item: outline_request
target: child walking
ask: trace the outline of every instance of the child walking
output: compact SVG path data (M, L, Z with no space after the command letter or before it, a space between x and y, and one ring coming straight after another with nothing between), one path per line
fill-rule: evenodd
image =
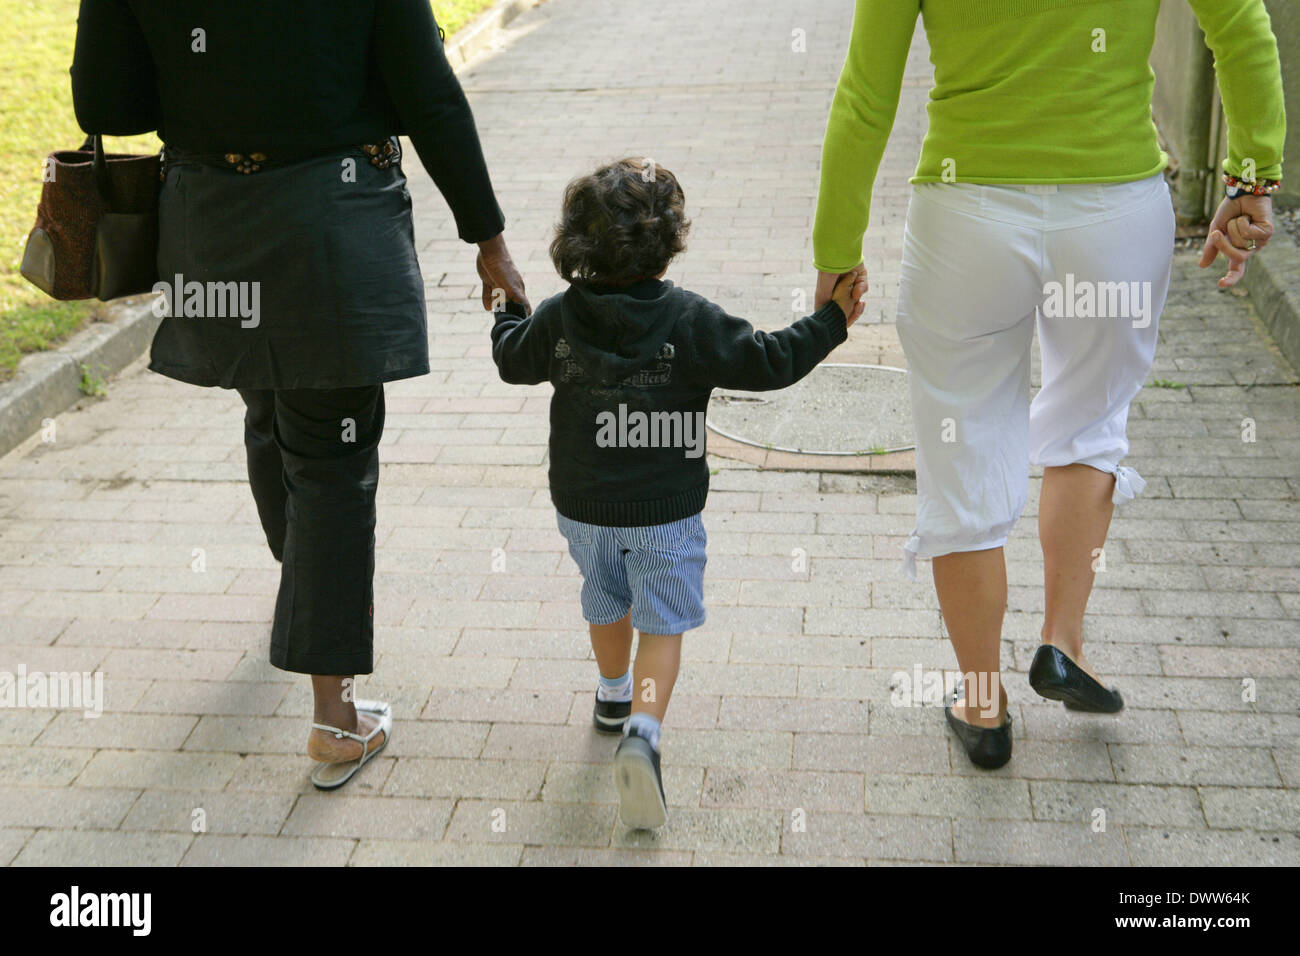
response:
M706 535L701 518L710 482L705 450L705 412L713 387L760 391L786 387L802 378L847 338L847 328L860 315L867 282L860 270L846 275L836 286L832 302L783 330L768 334L662 277L673 258L685 248L684 193L672 172L647 160L629 157L570 182L549 254L569 289L541 303L531 316L513 302L497 313L492 334L494 359L504 382L554 385L550 409L549 482L559 529L582 576L581 602L599 672L593 719L597 731L623 734L613 761L622 821L631 828L658 828L668 819L660 765L661 728L679 669L682 635L705 622L703 595ZM634 664L631 660L634 628L640 635Z

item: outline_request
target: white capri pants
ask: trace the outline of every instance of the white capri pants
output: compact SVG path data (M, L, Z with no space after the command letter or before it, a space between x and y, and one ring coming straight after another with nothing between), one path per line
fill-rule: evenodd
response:
M1050 467L1081 463L1116 476L1114 502L1130 499L1146 485L1133 469L1120 466L1129 449L1126 433L1127 414L1151 367L1172 268L1175 217L1164 175L1127 183L1030 186L924 183L914 188L907 216L896 327L908 362L915 432L918 500L916 526L905 545L904 574L916 580L916 559L1002 547L1026 503L1029 463ZM1036 326L1042 355L1042 388L1030 404L1030 347Z

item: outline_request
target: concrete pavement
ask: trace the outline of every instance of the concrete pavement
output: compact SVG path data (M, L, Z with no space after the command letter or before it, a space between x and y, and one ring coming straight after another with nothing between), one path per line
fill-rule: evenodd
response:
M940 710L890 704L896 672L955 666L925 570L915 586L897 576L899 548L911 526L915 491L908 477L766 470L717 456L709 507L708 625L690 635L663 742L671 825L653 836L617 824L609 742L588 725L596 672L577 605L578 578L557 532L545 485L547 387L515 388L497 380L468 250L412 153L407 163L428 290L433 374L389 387L376 574L377 666L358 693L391 700L398 718L392 746L339 794L316 794L307 779L308 684L267 664L268 628L277 579L243 475L240 402L233 394L184 386L133 366L96 399L58 418L55 441L32 440L0 461L0 670L103 671L108 701L100 718L46 709L0 709L0 864L816 863L1300 864L1300 724L1292 682L1300 673L1300 406L1295 377L1261 337L1247 299L1223 293L1181 252L1155 372L1132 413L1133 463L1150 484L1116 519L1089 617L1089 656L1130 701L1120 717L1072 715L1034 696L1024 677L1041 622L1041 574L1032 503L1007 549L1011 590L1003 655L1018 735L1012 764L994 773L975 771L948 738ZM544 252L565 181L608 158L647 154L679 174L695 224L688 251L670 277L771 329L790 321L793 290L812 290L810 234L824 117L848 37L848 9L820 2L552 0L511 24L505 49L464 74L508 221L508 236L535 302L560 288ZM867 315L834 360L905 365L892 325L907 182L923 133L928 64L919 33L866 244L873 286Z

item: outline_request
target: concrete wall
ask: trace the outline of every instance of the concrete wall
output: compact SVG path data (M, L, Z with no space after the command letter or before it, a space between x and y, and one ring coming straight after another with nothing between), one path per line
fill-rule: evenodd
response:
M1183 0L1163 0L1151 63L1157 75L1153 107L1156 120L1175 168L1172 178L1176 207L1181 222L1201 221L1223 193L1217 179L1219 164L1225 154L1224 123L1214 84L1211 54L1189 5ZM1300 101L1300 2L1296 0L1265 0L1279 43L1290 121L1286 153L1287 189L1277 198L1281 205L1300 205L1300 121L1293 109Z
M1300 0L1265 0L1278 38L1287 106L1288 132L1284 157L1284 189L1279 198L1279 202L1288 206L1300 206Z
M1170 178L1176 212L1182 222L1197 222L1204 216L1210 149L1212 107L1214 96L1212 59L1190 7L1184 0L1167 0L1162 3L1157 29L1157 38L1151 61L1156 78L1153 102L1153 112L1171 162Z

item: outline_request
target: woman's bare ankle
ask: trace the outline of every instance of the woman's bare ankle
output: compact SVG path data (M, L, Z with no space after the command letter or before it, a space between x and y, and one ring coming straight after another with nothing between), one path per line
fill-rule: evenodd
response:
M1083 652L1083 642L1082 629L1065 629L1049 628L1045 626L1041 632L1042 643L1051 645L1059 649L1073 659L1077 659Z
M366 747L362 742L349 737L339 737L335 734L314 727L309 735L308 754L311 759L320 762L332 763L359 759ZM370 733L379 723L379 718L369 714L359 715L354 711L353 727L343 727L335 724L330 725L363 737ZM381 732L369 745L368 749L372 751L384 742L384 736Z
M363 727L356 710L352 695L356 683L353 677L312 675L314 703L313 723L346 732L364 735L372 727ZM362 744L348 737L339 737L331 732L313 728L309 735L308 753L314 761L333 762L359 758Z
M977 687L967 687L965 697L954 704L954 716L973 726L992 728L1001 726L1005 721L1010 702L998 674L999 679L996 683L998 697L996 707L992 700L991 688L983 688L988 700L980 700L981 689Z
M354 677L312 675L312 680L314 703L314 722L350 732L357 732L357 714L353 700L355 681Z

